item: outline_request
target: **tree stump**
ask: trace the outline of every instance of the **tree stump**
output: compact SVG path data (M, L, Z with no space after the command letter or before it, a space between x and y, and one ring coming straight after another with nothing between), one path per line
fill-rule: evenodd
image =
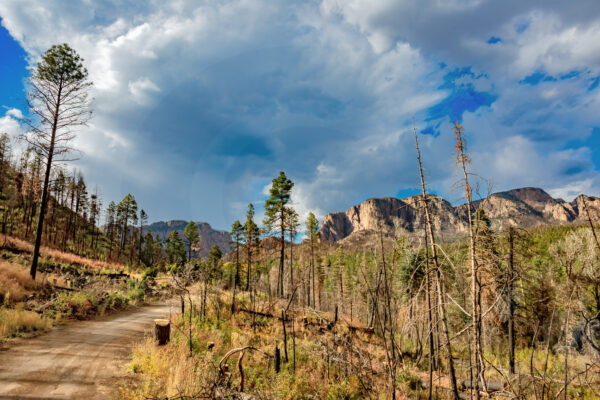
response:
M154 322L155 322L154 337L158 345L164 345L170 341L170 321L165 319L155 319Z

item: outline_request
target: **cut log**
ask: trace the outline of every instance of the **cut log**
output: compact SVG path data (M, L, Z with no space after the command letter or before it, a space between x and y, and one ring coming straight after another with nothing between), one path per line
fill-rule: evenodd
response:
M167 344L170 340L170 321L165 319L154 319L155 324L154 335L156 341L159 346Z

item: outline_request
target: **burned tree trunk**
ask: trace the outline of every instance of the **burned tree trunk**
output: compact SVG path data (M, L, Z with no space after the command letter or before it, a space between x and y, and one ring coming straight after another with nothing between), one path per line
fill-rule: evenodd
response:
M459 399L459 394L457 382L449 330L447 319L446 308L444 301L444 296L442 278L437 252L432 220L427 200L427 196L424 177L421 160L421 156L416 129L414 126L414 133L418 164L421 182L423 206L425 211L426 221L426 225L429 235L429 242L435 273L435 283L437 294L437 298L439 317L442 324L442 328L444 335L444 344L447 353L449 374L452 387L453 399L455 400Z
M507 284L508 288L508 304L509 308L508 325L509 356L509 370L511 374L515 374L515 353L514 320L514 303L513 292L514 290L513 286L514 274L514 229L509 226L508 236L509 234L509 251L508 274Z
M281 357L279 348L276 345L274 355L274 368L276 373L280 373L280 369Z
M154 336L157 345L163 345L167 344L170 340L170 321L163 319L155 319Z

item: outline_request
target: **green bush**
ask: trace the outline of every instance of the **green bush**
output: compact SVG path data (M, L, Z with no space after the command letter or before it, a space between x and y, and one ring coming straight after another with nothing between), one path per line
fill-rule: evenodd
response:
M156 277L158 273L158 268L155 268L149 267L145 269L142 276L142 280L152 279L156 278Z
M128 293L128 297L129 299L134 301L143 300L145 297L146 288L141 285L139 287L133 290Z
M359 388L348 381L342 381L342 382L330 384L327 395L327 400L358 400L364 398Z
M73 317L80 319L88 317L90 315L94 314L97 309L97 303L91 294L84 292L62 292L56 297L55 304L55 309L64 316Z
M118 310L124 308L127 304L128 302L121 292L114 292L109 295L105 302L105 308L107 308L113 310Z

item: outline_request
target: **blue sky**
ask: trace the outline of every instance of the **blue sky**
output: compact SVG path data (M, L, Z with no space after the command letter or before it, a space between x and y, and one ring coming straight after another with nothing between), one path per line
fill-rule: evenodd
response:
M24 86L25 80L28 74L27 69L26 53L21 47L18 42L13 39L5 28L0 25L0 51L3 56L0 65L1 86L0 87L0 103L3 107L2 114L9 108L13 108L22 109L25 102L25 91Z
M83 171L91 188L97 185L106 203L132 192L153 220L194 219L227 229L234 219L242 218L249 201L261 211L269 181L283 169L296 184L292 198L301 215L313 210L317 215L343 210L370 197L405 196L415 193L418 181L412 134L413 115L420 135L429 189L455 202L462 201L452 185L456 181L451 123L460 118L468 135L473 170L486 179L493 192L525 186L539 186L570 201L579 192L600 196L600 3L594 0L558 1L429 0L424 2L379 0L359 1L316 0L275 3L265 0L149 2L121 1L73 2L62 0L6 0L0 3L0 129L15 137L24 129L23 118L27 116L24 94L28 69L51 44L67 42L83 56L94 85L93 120L79 133L75 144L85 155L73 165Z

